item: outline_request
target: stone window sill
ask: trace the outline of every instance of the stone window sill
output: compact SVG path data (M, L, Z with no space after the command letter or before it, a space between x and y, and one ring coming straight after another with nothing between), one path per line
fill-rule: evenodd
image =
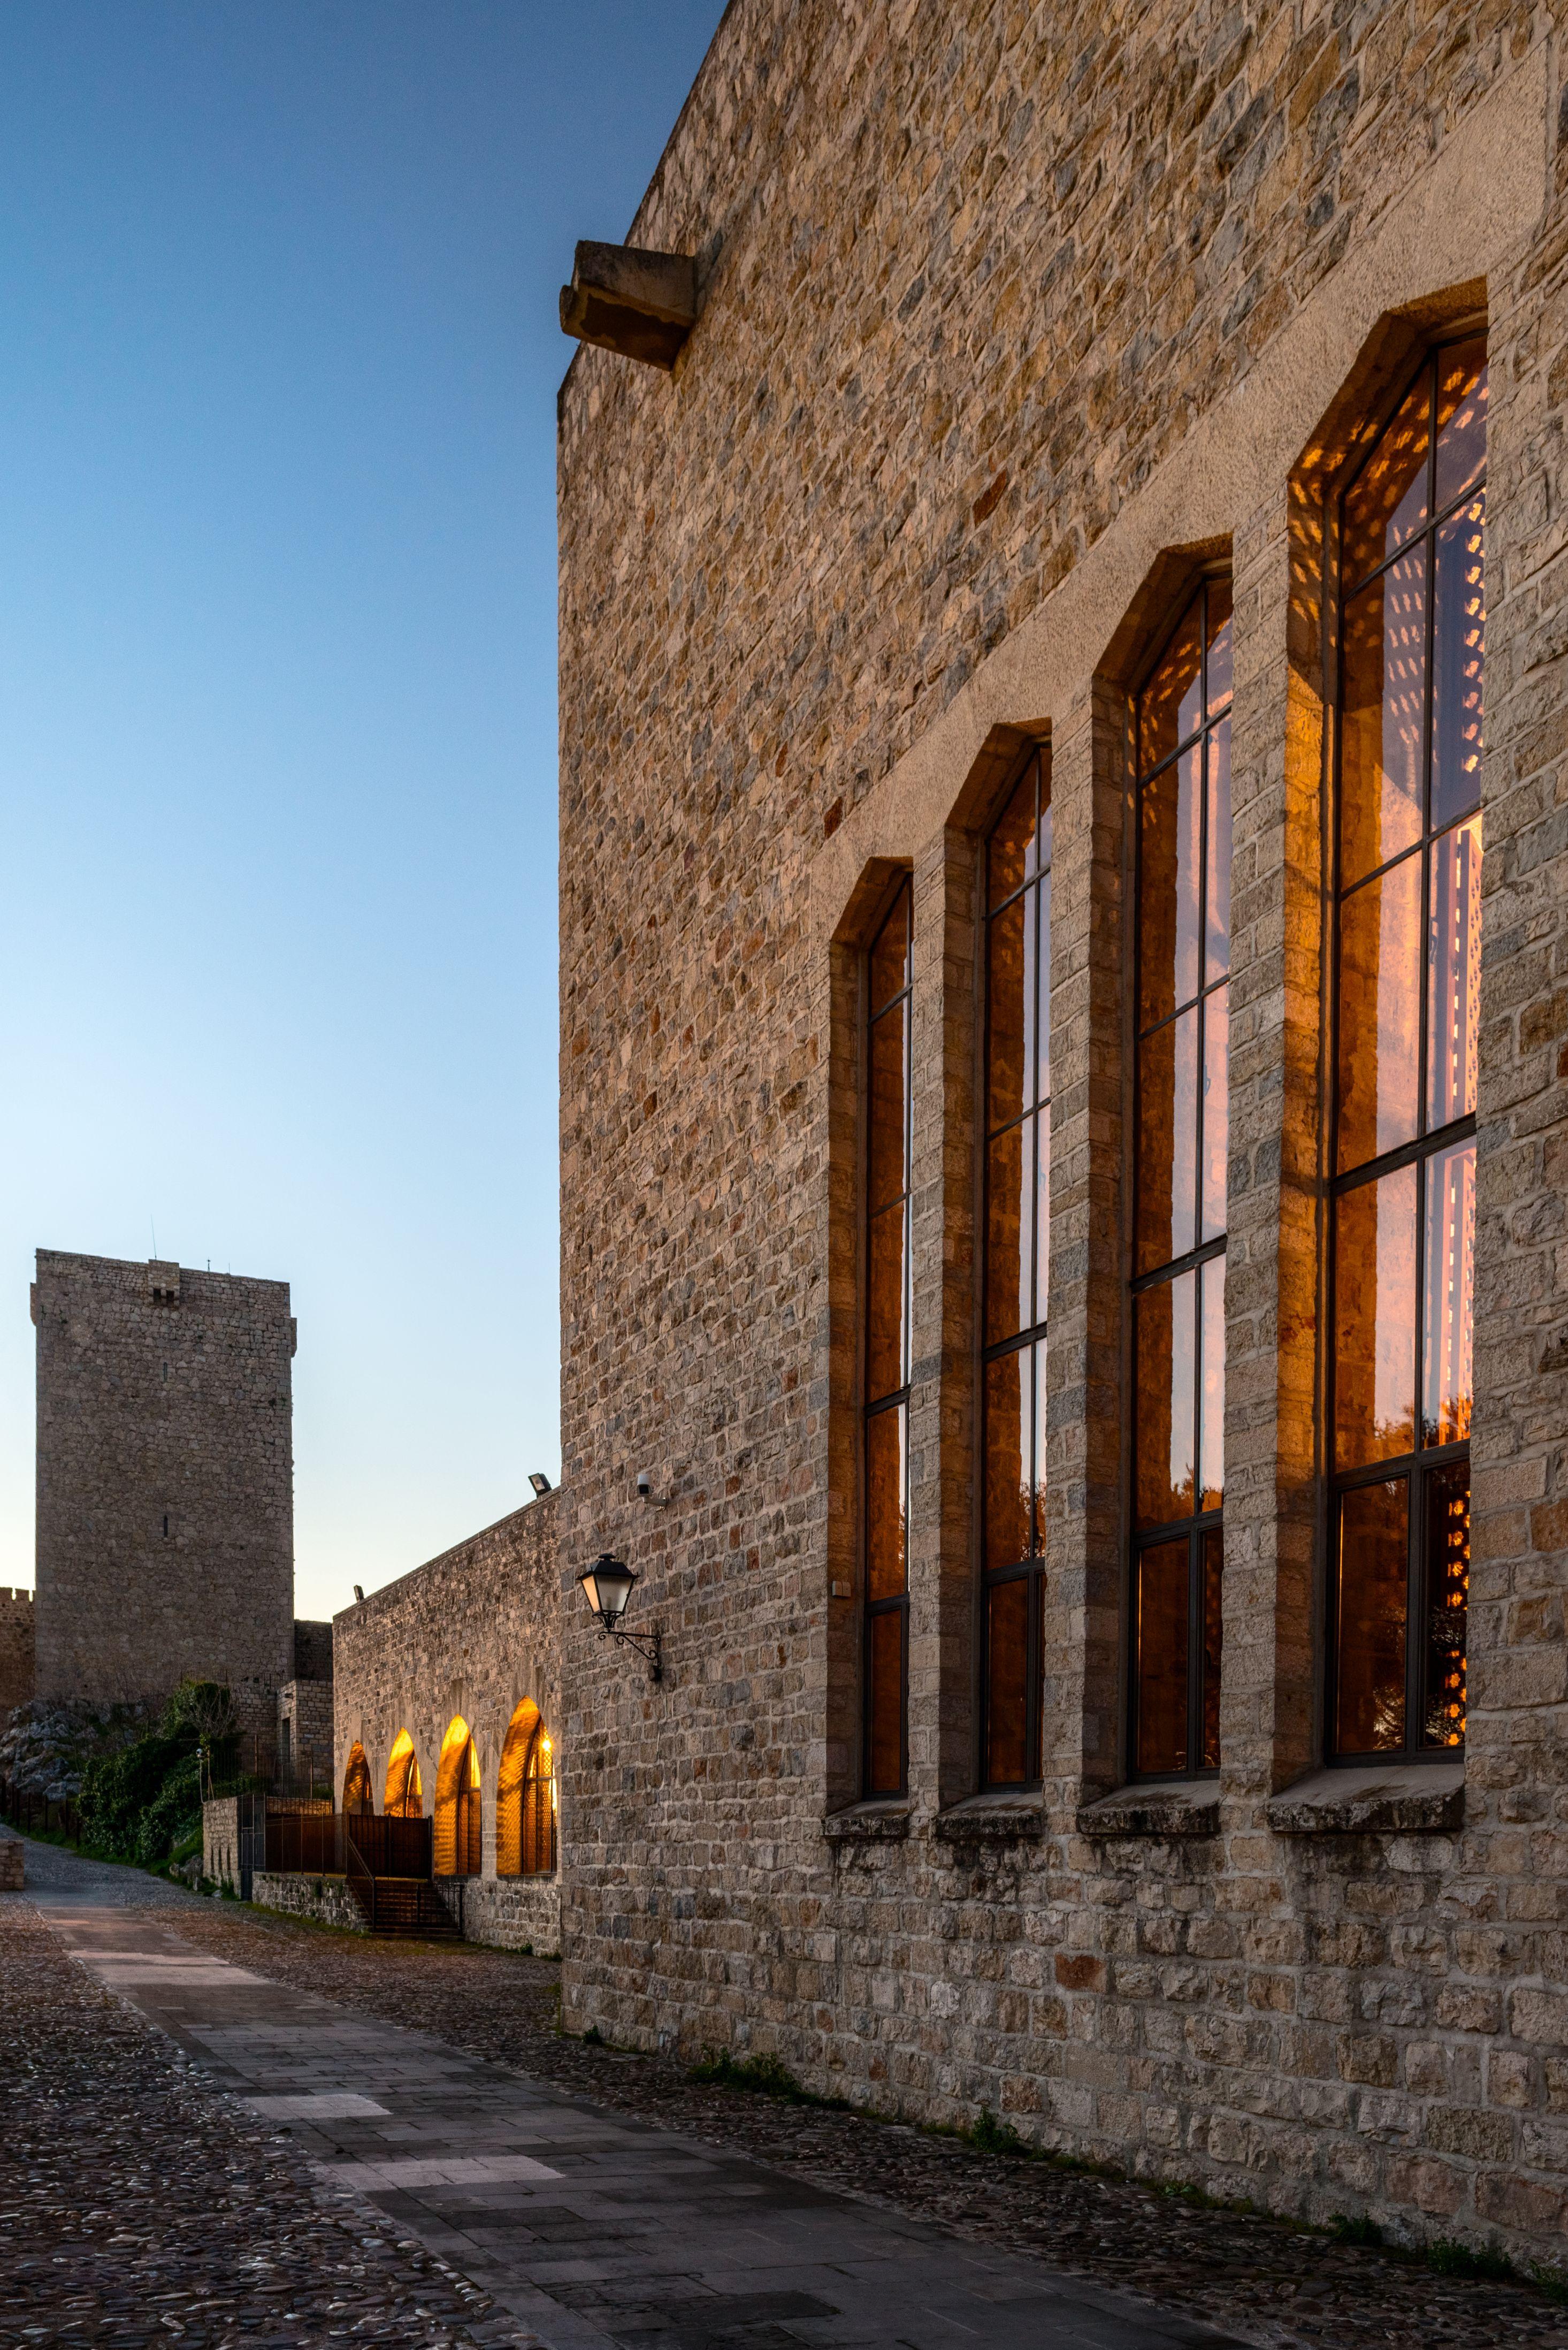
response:
M824 1818L823 1834L829 1841L838 1843L869 1842L903 1839L909 1836L912 1804L907 1798L862 1803Z
M1042 1838L1045 1826L1043 1796L1038 1793L1022 1794L988 1793L977 1795L938 1814L933 1823L933 1833L941 1841L997 1843Z
M1157 1838L1216 1835L1219 1831L1219 1794L1213 1781L1168 1780L1134 1783L1080 1806L1075 1819L1079 1834L1093 1837L1133 1836Z
M1366 1765L1314 1771L1272 1798L1266 1808L1269 1825L1280 1835L1394 1833L1439 1833L1462 1827L1464 1813L1464 1765L1457 1763Z

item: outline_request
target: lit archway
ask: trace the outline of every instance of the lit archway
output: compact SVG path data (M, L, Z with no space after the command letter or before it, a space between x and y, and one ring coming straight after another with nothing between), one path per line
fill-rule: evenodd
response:
M556 1803L552 1741L535 1703L526 1699L515 1709L508 1731L498 1776L496 1827L498 1876L551 1874L556 1866Z
M367 1814L374 1812L373 1791L367 1757L361 1745L357 1741L350 1749L345 1773L341 1809L346 1814Z
M482 1805L479 1768L473 1742L465 1720L457 1715L447 1728L439 1760L434 1804L433 1873L439 1877L471 1877L482 1873Z
M405 1730L400 1731L391 1750L385 1785L384 1811L389 1817L422 1818L422 1783L410 1735Z

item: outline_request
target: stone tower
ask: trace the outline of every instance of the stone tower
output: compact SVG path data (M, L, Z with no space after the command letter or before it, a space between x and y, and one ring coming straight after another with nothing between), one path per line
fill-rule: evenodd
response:
M30 1309L37 1334L36 1681L40 1698L95 1701L161 1698L184 1675L224 1679L258 1722L270 1719L276 1691L294 1678L291 1363L296 1338L286 1283L39 1250Z

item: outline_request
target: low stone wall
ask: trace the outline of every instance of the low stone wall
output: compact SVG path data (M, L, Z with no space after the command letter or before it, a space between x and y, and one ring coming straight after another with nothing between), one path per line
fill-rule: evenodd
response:
M0 1891L21 1891L25 1886L24 1861L24 1846L19 1839L8 1836L0 1837Z
M314 1877L303 1874L257 1871L253 1877L251 1899L257 1906L359 1933L369 1931L364 1915L348 1892L346 1877L337 1876Z
M542 1957L560 1956L560 1888L558 1876L518 1877L477 1877L461 1880L437 1879L437 1888L469 1940L507 1950L527 1950Z

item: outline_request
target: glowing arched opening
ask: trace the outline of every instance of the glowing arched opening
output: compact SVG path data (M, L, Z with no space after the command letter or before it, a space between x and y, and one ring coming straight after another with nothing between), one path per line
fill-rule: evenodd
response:
M410 1735L405 1730L400 1731L391 1750L385 1785L384 1810L387 1815L410 1818L422 1818L422 1783Z
M480 1875L482 1863L482 1806L479 1766L472 1736L465 1720L457 1715L448 1727L439 1758L434 1806L433 1871L436 1876L464 1877Z
M368 1761L361 1744L356 1742L350 1749L345 1773L341 1807L344 1814L369 1814L374 1810L373 1792Z
M508 1876L551 1874L556 1866L556 1792L552 1740L533 1700L525 1700L515 1709L508 1731L498 1775L496 1825L496 1874Z

